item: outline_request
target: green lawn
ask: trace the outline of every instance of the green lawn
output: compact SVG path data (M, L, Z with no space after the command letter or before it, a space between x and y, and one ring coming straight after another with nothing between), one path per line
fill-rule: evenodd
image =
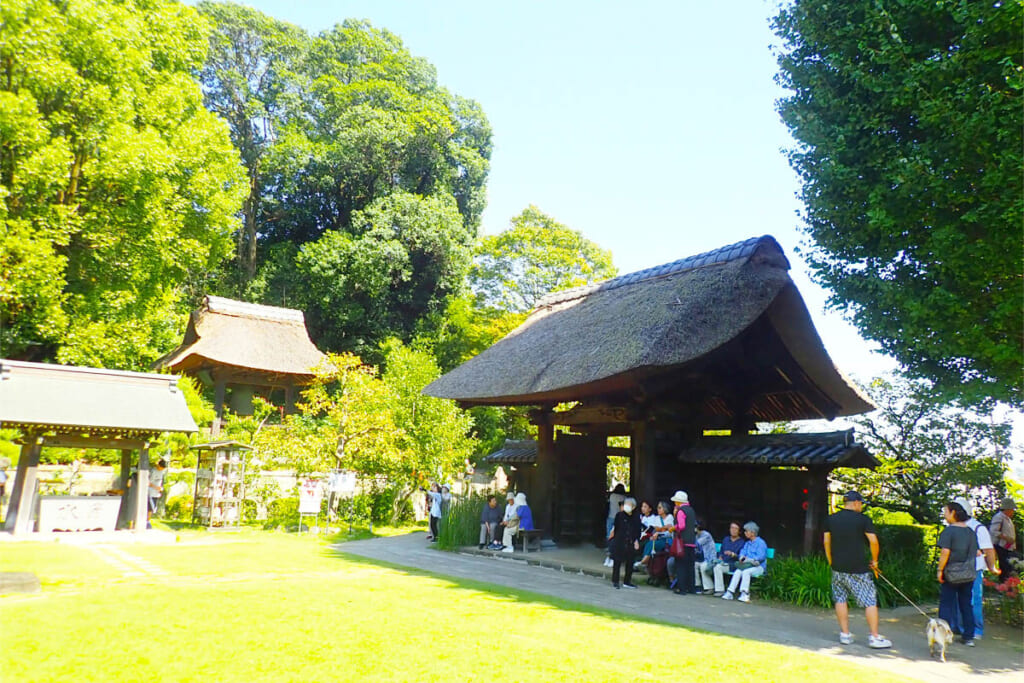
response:
M44 584L43 596L0 596L0 645L3 681L325 681L370 680L432 681L551 680L616 681L635 679L763 681L796 680L827 676L829 680L902 680L883 673L803 651L648 622L524 592L415 573L340 557L318 538L246 530L238 534L180 533L178 544L117 546L165 572L126 580L93 549L55 543L5 543L0 546L0 571L34 571Z

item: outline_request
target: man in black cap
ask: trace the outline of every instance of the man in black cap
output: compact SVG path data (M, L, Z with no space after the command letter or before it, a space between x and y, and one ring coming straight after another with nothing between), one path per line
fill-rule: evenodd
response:
M828 517L825 524L824 547L832 572L832 591L836 614L840 629L839 639L841 644L851 644L854 638L849 629L848 598L851 593L863 608L871 635L868 640L869 647L879 649L892 647L892 643L878 633L879 619L876 590L869 568L878 574L879 543L873 523L862 511L864 500L858 491L850 491L844 495L844 508ZM864 550L865 544L870 548L871 562L866 561Z

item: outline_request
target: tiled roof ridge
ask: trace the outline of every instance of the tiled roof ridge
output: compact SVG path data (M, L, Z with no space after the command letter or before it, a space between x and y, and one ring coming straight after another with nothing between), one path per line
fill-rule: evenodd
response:
M711 265L724 263L750 257L761 245L772 245L782 254L782 250L777 241L770 235L763 235L705 252L680 259L672 262L630 273L596 284L590 284L549 294L542 298L537 305L537 309L550 306L586 296L599 291L606 291L652 279L677 274Z

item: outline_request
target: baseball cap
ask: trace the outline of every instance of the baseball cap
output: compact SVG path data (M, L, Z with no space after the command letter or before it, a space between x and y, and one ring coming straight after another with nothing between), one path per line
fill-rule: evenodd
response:
M863 496L859 492L850 490L844 496L844 501L849 502L865 502Z

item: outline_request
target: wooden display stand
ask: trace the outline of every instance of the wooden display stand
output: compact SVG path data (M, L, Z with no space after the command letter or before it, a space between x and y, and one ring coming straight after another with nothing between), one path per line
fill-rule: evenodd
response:
M238 528L242 517L242 503L244 497L245 451L251 450L250 446L231 441L204 444L192 447L199 451L197 466L193 510L193 522L212 528Z

